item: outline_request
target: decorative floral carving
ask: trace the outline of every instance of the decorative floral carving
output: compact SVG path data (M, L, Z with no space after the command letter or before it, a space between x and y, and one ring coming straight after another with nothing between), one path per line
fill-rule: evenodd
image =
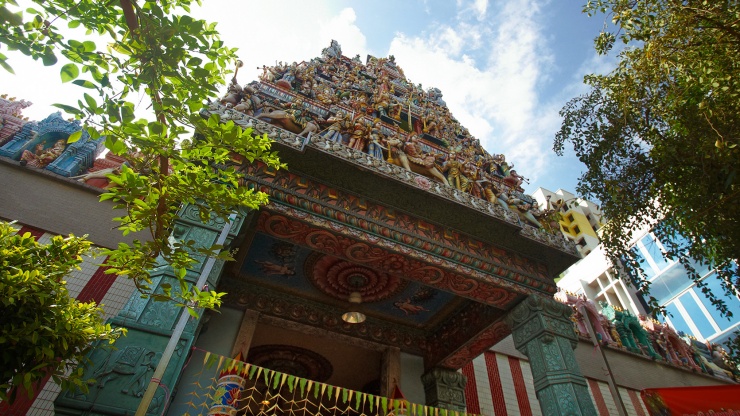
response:
M362 234L350 238L334 229L330 232L312 227L308 224L278 214L263 211L258 220L258 230L295 244L303 245L317 251L337 257L350 260L346 250L353 248L355 255L351 260L383 272L398 274L436 288L499 307L504 308L525 289L489 275L484 275L448 262L444 268L423 263L420 259L426 260L427 255L411 250L402 256L392 252L395 248L396 252L400 248L391 242L386 250L377 244L370 258L358 258L356 248L361 242L355 238L364 238ZM319 224L325 225L325 220L317 219ZM493 282L500 283L505 286L497 287Z

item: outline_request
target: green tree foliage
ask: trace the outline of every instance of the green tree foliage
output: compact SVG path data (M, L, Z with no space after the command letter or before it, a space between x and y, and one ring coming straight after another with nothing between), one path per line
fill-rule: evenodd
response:
M90 243L84 239L72 236L65 238L60 236L54 237L49 244L39 244L28 232L21 236L10 224L0 221L0 400L7 400L14 397L21 386L28 392L34 391L35 384L49 374L61 385L77 385L86 389L81 370L73 370L68 377L64 373L75 368L78 362L82 362L95 341L106 340L111 343L121 335L123 330L103 323L101 310L93 302L82 303L69 296L64 279L72 270L79 269L83 254L89 251Z
M602 13L612 19L616 33L605 31L595 39L598 53L608 53L616 43L623 43L616 68L606 75L589 75L585 79L590 91L568 102L560 112L564 119L553 148L560 154L568 141L588 170L580 179L578 192L600 201L610 222L603 232L602 241L612 259L626 259L626 267L641 272L628 249L632 231L651 226L663 243L667 242L668 256L681 260L695 281L700 279L691 264L691 260L708 261L719 270L727 292L736 294L740 284L738 280L738 254L740 250L740 199L738 134L740 129L740 8L736 0L593 0L586 4L584 11L591 15ZM724 303L699 281L699 285L721 311L731 316Z
M152 235L149 242L137 241L130 245L122 243L114 250L107 251L110 272L133 278L141 291L162 300L174 299L181 303L206 307L219 306L221 294L211 291L205 295L188 287L184 280L186 269L194 263L193 255L218 255L221 247L216 246L193 250L193 241L168 241L178 207L183 203L198 205L203 221L214 215L224 219L237 207L255 208L267 202L266 195L238 185L240 175L230 162L235 158L247 164L259 160L275 168L282 167L275 153L270 151L270 141L267 136L256 137L232 123L222 123L216 118L205 120L196 114L208 100L213 98L236 59L235 50L224 46L214 25L188 16L191 0L138 1L134 0L33 0L34 6L21 11L14 0L0 0L0 42L47 65L54 65L62 55L69 62L60 67L61 82L72 82L86 91L75 107L59 103L60 108L83 120L92 137L105 136L106 147L113 153L125 156L129 161L120 174L111 178L116 185L100 199L112 200L128 214L117 219L124 234L144 231ZM180 289L165 288L165 294L151 294L149 272L159 258L170 264L181 279ZM150 100L151 119L137 118L134 112L141 94ZM62 32L87 31L77 39L65 37ZM0 55L0 65L12 71L5 56ZM59 31L59 25L66 25L69 29ZM79 133L69 140L80 139Z

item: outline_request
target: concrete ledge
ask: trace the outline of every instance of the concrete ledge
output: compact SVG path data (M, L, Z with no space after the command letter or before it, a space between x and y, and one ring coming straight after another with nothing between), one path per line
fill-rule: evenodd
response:
M25 167L11 159L0 157L0 177L2 181L0 188L0 218L41 229L50 233L66 235L71 233L80 236L87 234L89 238L95 245L108 248L115 248L119 242L131 243L134 239L149 240L148 234L142 233L125 236L115 228L117 224L111 219L124 215L124 210L114 210L111 201L99 202L99 197L104 191L73 179L60 176L46 170Z

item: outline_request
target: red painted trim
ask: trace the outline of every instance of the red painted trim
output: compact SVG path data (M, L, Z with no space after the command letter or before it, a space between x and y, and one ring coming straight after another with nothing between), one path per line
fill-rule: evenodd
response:
M465 387L466 408L468 413L481 414L476 381L473 362L472 361L462 367L462 373L467 379Z
M52 376L48 375L39 381L35 387L35 393L32 398L29 398L25 390L21 387L17 393L15 401L11 405L7 402L0 402L0 415L7 416L25 416L30 409L43 388Z
M115 282L117 275L113 274L105 274L105 271L109 268L106 266L100 266L85 285L77 297L77 300L81 302L88 302L93 301L98 304L100 304L103 298L114 282Z
M628 393L629 397L637 415L638 416L647 416L642 406L641 399L635 390L628 389Z
M495 416L508 416L498 367L495 353L486 351L484 354L489 380L494 412Z
M597 380L587 378L588 383L595 401L596 406L600 416L610 416L603 396Z
M532 416L532 412L521 367L520 360L516 358L509 356L508 359L512 374L515 391L520 412L520 415L527 416Z
M45 232L36 228L23 225L20 229L17 234L22 235L26 233L27 232L31 234L34 238L34 239L38 241L43 235Z

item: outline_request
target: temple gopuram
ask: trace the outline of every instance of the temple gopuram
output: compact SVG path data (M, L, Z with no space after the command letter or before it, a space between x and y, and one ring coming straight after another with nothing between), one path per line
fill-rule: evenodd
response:
M237 165L244 175L241 185L268 193L271 202L258 211L241 212L228 231L227 246L237 252L234 263L217 262L208 279L208 286L226 294L222 309L190 318L148 411L147 415L289 415L514 414L543 415L647 414L638 390L652 386L718 384L732 382L705 375L693 351L665 326L597 307L577 297L558 291L553 279L579 259L575 245L560 234L556 206L540 206L520 187L525 180L501 154L490 154L451 114L438 88L425 89L407 79L392 57L347 58L334 40L318 57L307 62L266 66L257 82L238 84L238 68L224 97L206 105L200 115L231 121L260 135L267 134L289 169L274 170L258 163ZM112 247L124 239L112 228L110 205L97 202L97 196L110 184L107 175L119 169L126 159L109 154L101 158L102 142L85 137L68 146L65 138L81 127L57 113L38 123L21 119L22 103L5 117L0 136L0 169L10 185L0 197L0 218L16 220L35 237L65 233L88 234L97 246ZM128 280L104 274L104 259L96 259L68 280L72 296L103 303L111 323L128 328L128 335L117 342L115 349L96 349L84 374L91 379L89 391L61 391L50 382L35 400L11 406L0 403L0 413L46 415L134 415L182 311L169 303L142 298ZM202 222L193 206L183 205L171 237L211 245L225 227L224 221ZM601 323L596 344L617 352L611 359L626 363L613 391L594 355L586 315ZM176 281L172 269L163 264L151 271L153 288ZM186 276L194 283L205 264L204 258ZM630 340L619 332L630 327ZM11 107L5 97L0 107Z

